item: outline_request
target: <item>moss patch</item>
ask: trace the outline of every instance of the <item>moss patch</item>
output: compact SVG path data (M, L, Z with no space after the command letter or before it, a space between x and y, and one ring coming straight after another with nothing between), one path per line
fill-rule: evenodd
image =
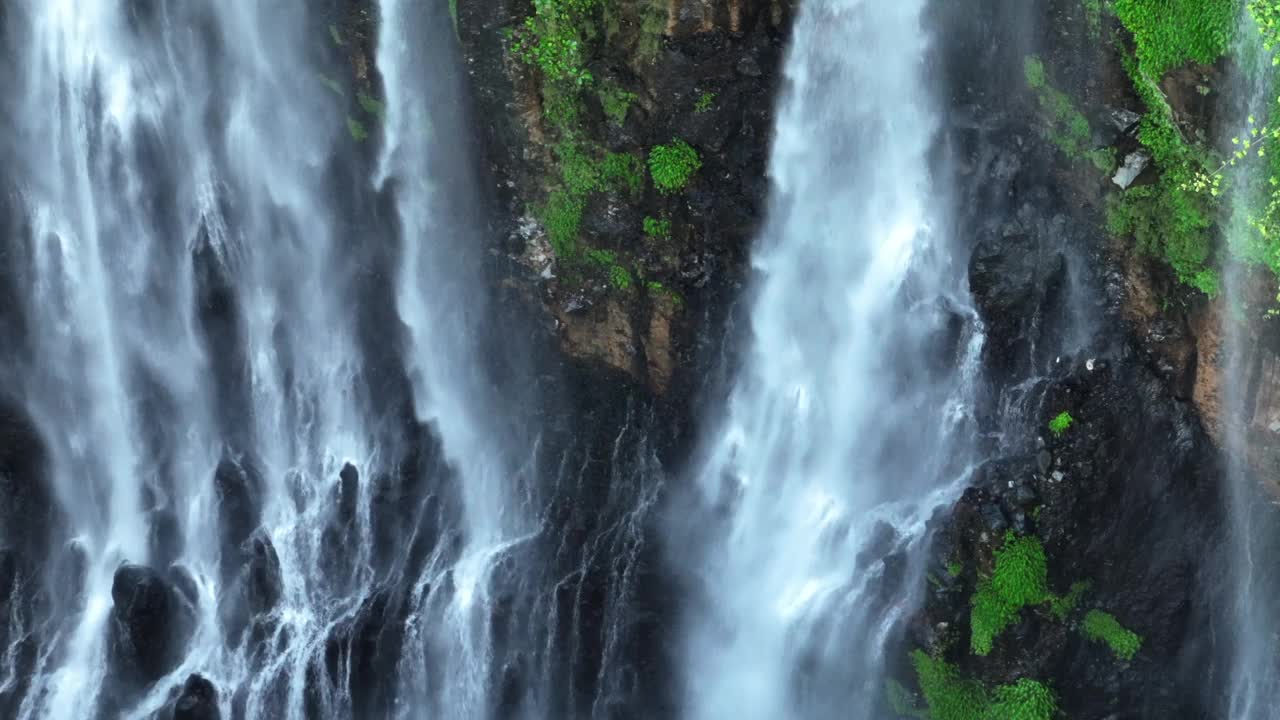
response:
M1091 610L1086 616L1082 628L1083 632L1089 639L1107 644L1117 658L1126 661L1131 661L1142 645L1142 640L1140 636L1124 627L1110 614L1097 610Z

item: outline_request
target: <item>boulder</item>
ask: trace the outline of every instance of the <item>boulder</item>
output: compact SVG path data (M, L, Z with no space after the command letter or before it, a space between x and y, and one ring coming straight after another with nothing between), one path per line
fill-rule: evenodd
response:
M172 720L221 720L218 704L219 694L212 682L198 674L192 674L187 679L173 707Z
M150 567L125 563L116 570L112 586L113 607L109 621L110 662L126 689L142 690L180 665L194 626L194 614L191 607L166 577Z
M219 463L214 475L214 480L221 545L221 559L220 568L223 581L227 582L249 559L245 551L247 542L261 523L261 504L264 484L260 473L251 461L224 456Z

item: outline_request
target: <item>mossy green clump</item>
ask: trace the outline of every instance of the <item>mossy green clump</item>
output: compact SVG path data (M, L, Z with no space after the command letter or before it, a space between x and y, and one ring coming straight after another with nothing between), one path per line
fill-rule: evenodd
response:
M647 216L643 220L643 229L646 236L651 239L669 239L671 232L671 221L668 219L659 219Z
M340 97L345 97L345 93L340 83L335 79L322 73L318 75L320 81L327 88Z
M1060 622L1065 621L1070 614L1075 610L1083 596L1092 586L1091 581L1078 581L1073 583L1065 596L1050 598L1050 612Z
M984 720L990 704L990 697L981 683L973 679L963 677L955 667L941 659L932 657L920 649L911 654L912 663L917 675L918 683L928 709L927 716L931 720Z
M995 638L1014 621L1024 607L1043 603L1051 598L1047 583L1047 561L1043 547L1038 538L1031 536L1020 537L1010 531L1005 535L1003 546L995 551L995 566L990 576L980 578L972 600L971 619L971 649L976 654L984 656L990 653Z
M704 113L709 111L713 108L717 95L713 92L702 92L698 98L694 106L695 113Z
M637 94L612 84L607 84L600 87L597 91L604 113L611 123L616 126L621 126L625 123L626 117L631 106L638 98Z
M953 666L942 659L933 657L918 649L910 656L926 707L922 710L917 708L913 697L900 685L895 689L892 684L886 688L891 709L900 716L919 717L928 720L1051 720L1057 712L1057 700L1052 690L1038 680L1024 679L996 688L993 693L975 679L965 677Z
M1228 51L1237 27L1240 0L1116 0L1113 7L1117 16L1134 37L1137 58L1145 74L1158 80L1168 71L1190 62L1211 64Z
M1057 711L1057 702L1054 693L1044 684L1032 679L1021 679L1014 683L997 688L994 694L994 700L986 717L992 720L1052 720Z
M1116 657L1127 662L1132 660L1142 645L1142 638L1119 623L1113 615L1097 610L1092 610L1086 615L1082 629L1085 636L1092 640L1102 642L1109 646Z
M696 150L682 139L676 138L670 144L654 146L650 151L648 164L655 186L662 194L673 194L684 189L693 175L701 168L702 162Z
M352 139L356 142L364 142L369 136L368 130L363 123L356 119L349 116L346 119L348 131Z
M632 274L625 267L615 264L609 268L609 274L610 282L615 289L622 290L630 290L634 283Z
M1046 137L1053 144L1065 155L1073 159L1087 159L1104 172L1109 171L1114 165L1114 154L1108 149L1092 149L1092 133L1087 119L1075 106L1068 95L1050 84L1043 62L1039 57L1032 55L1024 59L1024 77L1029 88L1034 91L1044 120Z
M1084 11L1090 37L1096 40L1100 36L1102 13L1101 0L1082 0L1082 7Z
M952 577L957 577L961 575L963 571L963 565L955 561L947 563L947 572Z
M607 153L600 166L600 178L605 184L634 196L639 195L643 188L644 179L642 161L634 155L627 153Z
M1068 411L1062 411L1048 422L1048 428L1054 436L1060 436L1073 425L1074 419Z
M547 82L585 86L591 82L592 76L585 66L584 35L591 13L595 6L595 0L533 0L534 12L516 34L515 55L525 62L538 67Z
M564 190L556 190L551 193L545 205L541 206L536 213L546 230L548 239L557 258L563 261L568 261L576 256L578 251L577 241L585 206L585 200Z
M385 120L385 104L365 92L358 92L357 97L358 103L365 112L381 121Z
M1213 297L1219 290L1218 272L1211 267L1212 249L1211 222L1216 206L1216 191L1210 192L1201 180L1212 163L1208 151L1186 141L1173 119L1172 111L1159 85L1166 72L1189 62L1212 63L1228 51L1237 25L1239 0L1115 0L1115 13L1135 39L1134 57L1125 56L1125 67L1147 110L1139 126L1139 139L1151 154L1161 176L1156 184L1128 189L1109 209L1108 228L1116 235L1133 235L1140 250L1162 255L1182 282Z

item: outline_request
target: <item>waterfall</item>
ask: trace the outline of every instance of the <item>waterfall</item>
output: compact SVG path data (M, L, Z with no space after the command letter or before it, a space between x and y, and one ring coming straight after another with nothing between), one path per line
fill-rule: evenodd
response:
M949 255L946 190L930 172L930 152L940 122L922 68L929 42L922 25L923 1L823 0L804 4L795 25L770 162L772 207L753 259L758 278L751 301L751 339L717 431L705 443L696 481L706 502L695 522L716 528L702 533L704 550L689 560L683 547L675 562L688 565L708 597L684 624L685 709L690 718L873 717L890 630L909 610L918 566L903 577L896 562L920 544L929 512L956 493L966 472L971 387L982 339L966 297L964 266Z
M476 298L475 253L457 236L467 188L438 146L463 146L418 91L427 56L406 53L414 3L388 1L380 54L389 99L378 168L361 160L341 107L354 91L330 79L323 49L339 32L311 2L119 2L115 0L21 0L3 8L9 133L3 141L7 224L16 230L2 250L22 302L4 320L26 331L3 350L6 426L34 428L57 513L36 530L58 539L35 576L25 570L7 578L0 709L18 718L152 717L195 672L218 688L222 717L365 717L389 703L377 677L350 680L360 666L394 676L402 650L391 634L370 658L352 637L374 621L398 628L410 608L448 573L454 606L465 606L499 549L531 531L506 480L518 475L483 424L495 408L474 368L477 345L466 327L484 307L458 310ZM393 228L378 217L378 192L392 187L400 211ZM131 623L141 617L164 648L142 648ZM486 650L466 644L480 619L447 630L478 656ZM50 601L16 599L34 586L48 588ZM453 716L474 716L460 699Z
M1227 481L1223 487L1229 516L1228 539L1231 626L1234 631L1232 656L1228 661L1229 718L1251 720L1272 717L1280 692L1280 666L1273 651L1280 634L1278 598L1280 594L1280 579L1268 564L1280 547L1273 506L1248 460L1251 453L1249 430L1251 407L1249 381L1257 338L1244 314L1250 300L1248 262L1261 263L1265 245L1260 243L1250 217L1266 204L1266 159L1257 160L1250 151L1244 161L1226 171L1232 188L1230 214L1224 233L1233 258L1225 264L1221 315L1224 355L1222 367L1223 432ZM1257 128L1274 124L1274 82L1271 55L1261 47L1261 38L1250 11L1243 8L1235 55L1242 60L1235 79L1240 108L1229 116L1226 132L1237 138L1249 138Z

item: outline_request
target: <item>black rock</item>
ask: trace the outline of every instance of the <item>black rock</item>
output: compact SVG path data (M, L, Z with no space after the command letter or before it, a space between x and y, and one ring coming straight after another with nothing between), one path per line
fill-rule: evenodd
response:
M220 720L221 716L218 705L218 693L216 687L209 680L198 674L192 674L187 679L178 698L174 704L172 716L174 720Z
M109 645L113 666L126 688L141 690L180 665L194 625L194 613L169 580L155 570L145 566L126 564L118 568L113 579L112 592L113 606L109 623Z
M260 474L252 463L244 459L235 459L225 456L220 461L214 475L215 490L218 502L218 519L221 538L221 559L220 568L223 581L227 582L248 559L244 549L248 540L261 523L261 498L263 490L263 481Z
M253 639L260 639L266 635L261 631L269 625L267 617L279 602L283 586L278 556L269 538L261 532L254 535L239 553L248 558L219 605L219 614L225 630L228 644L234 648L241 643L245 629L252 625L255 629Z

